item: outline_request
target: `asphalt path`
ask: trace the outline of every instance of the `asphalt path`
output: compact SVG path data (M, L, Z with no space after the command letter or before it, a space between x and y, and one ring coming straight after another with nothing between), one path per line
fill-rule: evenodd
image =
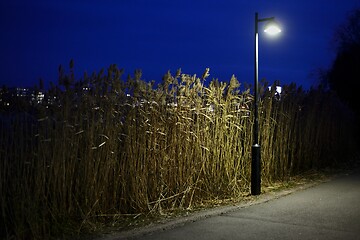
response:
M234 208L229 208L210 215L189 221L181 221L171 226L158 227L151 231L147 231L125 237L120 235L109 238L114 240L128 238L142 240L164 239L169 240L174 239L202 239L206 240L219 239L311 239L360 239L360 171L356 170L351 173L339 176L327 182L323 183L287 194L279 197L272 197L266 200L259 198L259 202L241 206L234 210Z

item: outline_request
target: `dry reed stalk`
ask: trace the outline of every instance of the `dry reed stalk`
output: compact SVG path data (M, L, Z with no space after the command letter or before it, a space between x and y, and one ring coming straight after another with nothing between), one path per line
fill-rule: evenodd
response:
M163 213L167 210L191 207L207 199L221 199L243 196L249 189L252 136L252 96L248 89L240 93L239 81L233 76L228 83L213 80L205 86L208 68L201 78L184 74L179 69L174 77L169 71L157 88L141 80L141 71L137 71L125 82L120 79L122 72L113 64L105 71L89 76L85 75L81 82L75 82L72 63L68 77L61 67L59 77L64 89L53 87L48 94L58 97L52 106L38 105L31 114L23 114L24 105L12 115L5 112L0 123L0 181L1 237L34 238L47 238L51 236L61 236L65 232L82 232L96 229L97 224L108 221L113 216L154 212ZM346 159L346 147L351 147L350 136L353 122L344 106L331 94L320 90L304 91L294 85L284 86L281 98L275 98L272 91L263 91L260 106L260 136L262 148L262 176L264 184L270 184L274 181L285 180L291 175L314 168L325 167L337 163L339 158Z

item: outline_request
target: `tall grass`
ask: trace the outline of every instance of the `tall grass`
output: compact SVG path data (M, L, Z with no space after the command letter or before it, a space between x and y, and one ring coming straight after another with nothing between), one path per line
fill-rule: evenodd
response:
M96 230L98 223L114 216L152 212L161 212L167 209L190 208L203 200L240 197L249 191L251 144L253 118L251 109L253 97L248 88L240 92L240 82L233 76L228 83L215 80L205 84L209 69L200 77L184 74L179 70L174 76L169 72L164 76L162 84L156 87L141 80L141 72L137 71L125 81L121 80L122 72L113 64L105 71L89 76L85 75L79 82L74 79L73 64L71 62L69 75L59 68L59 86L52 86L48 93L52 100L51 106L45 103L30 107L26 110L1 111L0 134L0 212L1 238L48 238L52 236L63 236L67 233L78 233ZM262 147L262 174L263 184L270 184L274 181L284 180L293 175L311 169L327 167L349 159L348 151L353 145L352 137L354 124L349 110L331 93L320 89L302 90L293 84L285 87L280 98L275 97L275 92L263 88L260 106L260 139Z

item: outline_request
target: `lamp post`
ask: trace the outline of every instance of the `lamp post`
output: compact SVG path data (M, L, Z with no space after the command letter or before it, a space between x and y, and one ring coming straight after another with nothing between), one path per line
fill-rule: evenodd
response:
M251 172L251 195L259 195L261 192L261 147L259 143L259 127L258 104L259 100L258 85L258 22L268 22L265 27L264 32L265 32L271 35L274 35L282 31L279 28L274 21L274 17L268 18L258 19L258 14L256 11L255 16L255 60L254 65L255 63L254 82L254 114L253 137L252 153Z

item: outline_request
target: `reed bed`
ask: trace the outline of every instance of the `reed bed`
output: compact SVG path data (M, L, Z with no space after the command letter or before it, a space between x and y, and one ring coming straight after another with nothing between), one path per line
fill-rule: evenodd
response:
M63 237L68 234L96 231L98 226L117 216L154 212L161 213L166 210L191 208L205 200L232 198L240 198L249 192L252 136L252 96L249 89L243 89L234 75L228 82L211 81L205 84L209 69L200 77L184 74L179 69L174 76L169 72L164 76L162 84L156 86L141 80L141 71L137 71L125 81L121 79L123 71L112 65L105 71L84 76L79 82L74 79L73 62L67 75L63 69L59 68L59 85L51 87L46 95L53 102L27 106L21 103L21 108L1 111L0 134L0 213L1 238L18 239L38 239L54 237ZM261 92L260 115L260 140L262 147L262 180L264 185L281 180L286 181L289 177L308 170L329 167L349 159L349 149L353 148L354 123L351 113L332 93L319 89L304 91L292 84L283 88L283 93L278 97L264 85Z

